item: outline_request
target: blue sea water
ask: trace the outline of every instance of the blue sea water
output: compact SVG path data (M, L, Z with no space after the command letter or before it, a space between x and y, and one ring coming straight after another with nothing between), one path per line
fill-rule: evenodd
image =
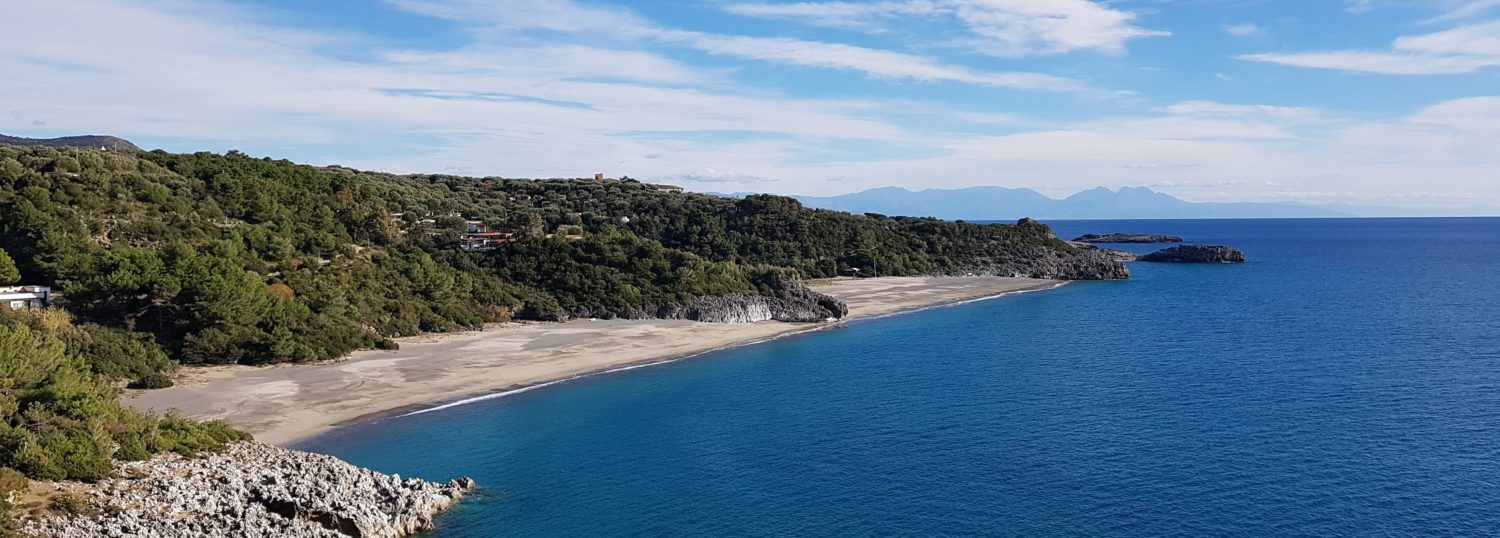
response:
M435 479L472 475L483 489L440 519L436 537L541 536L1251 536L1500 535L1500 219L1312 220L1054 222L1065 238L1092 231L1166 233L1243 248L1251 260L1245 265L1134 265L1130 282L1097 282L872 320L655 367L598 376L496 400L338 430L301 446L380 470Z

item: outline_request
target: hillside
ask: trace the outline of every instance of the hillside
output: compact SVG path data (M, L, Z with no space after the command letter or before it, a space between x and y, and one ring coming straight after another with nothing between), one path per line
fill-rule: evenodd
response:
M484 323L517 318L547 320L575 317L697 317L706 298L769 299L816 306L797 280L845 275L998 274L1062 278L1121 278L1124 267L1059 242L1043 224L981 225L808 210L791 198L760 195L738 200L668 191L634 181L530 180L433 175L399 176L332 167L320 168L238 154L173 154L0 146L0 247L14 258L25 283L57 286L68 310L82 321L143 336L145 343L184 363L265 363L330 359L367 346L390 346L389 337L474 328ZM140 376L158 368L133 363L108 367L121 375ZM464 235L474 224L488 229L489 236Z
M113 136L97 135L71 136L47 139L37 139L9 136L0 134L0 144L19 146L33 146L59 148L74 148L101 149L113 151L127 151L138 152L143 150L127 140Z
M840 275L995 274L1077 279L1127 277L1124 266L1094 252L1075 249L1032 220L1012 225L980 225L807 209L792 198L758 195L739 200L684 193L632 181L536 180L368 173L339 167L320 168L238 154L182 154L0 145L0 284L50 285L62 293L51 309L15 312L0 310L0 535L7 529L8 492L25 490L28 478L94 480L111 474L115 460L142 460L163 452L190 454L221 449L246 436L221 423L152 416L121 407L116 398L124 382L143 389L170 386L168 374L180 364L257 364L327 360L367 347L394 348L392 337L467 329L510 319L556 320L576 316L809 321L844 315L844 304L803 287L802 279Z

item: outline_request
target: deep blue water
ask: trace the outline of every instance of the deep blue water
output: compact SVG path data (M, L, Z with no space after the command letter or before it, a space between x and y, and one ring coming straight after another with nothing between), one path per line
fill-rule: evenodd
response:
M1114 231L1164 233L1242 248L1252 260L1243 266L1134 265L1131 282L1072 284L1065 288L873 320L661 366L602 376L426 415L346 428L303 445L384 471L440 479L471 474L483 489L440 520L439 536L866 536L917 535L1104 536L1495 535L1500 529L1500 219L1052 222L1061 236Z

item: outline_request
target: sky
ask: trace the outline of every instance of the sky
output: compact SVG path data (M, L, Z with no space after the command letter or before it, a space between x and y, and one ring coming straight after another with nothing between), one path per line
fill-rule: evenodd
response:
M1193 201L1268 201L1425 207L1500 206L1500 0L910 0L836 1L710 0L616 2L583 0L6 0L0 37L0 133L34 137L108 133L166 151L226 151L391 172L540 177L630 176L705 191L831 195L890 185L913 189L981 186L1028 187L1056 197L1093 187L1145 186Z

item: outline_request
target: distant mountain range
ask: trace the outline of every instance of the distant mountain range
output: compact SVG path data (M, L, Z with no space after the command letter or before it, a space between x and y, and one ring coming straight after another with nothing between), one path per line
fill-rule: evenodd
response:
M981 187L912 191L897 187L887 187L830 197L796 196L805 206L857 213L876 213L894 216L927 216L950 220L1009 220L1027 217L1042 219L1160 219L1198 218L1314 218L1321 217L1443 215L1500 215L1495 208L1478 207L1438 209L1401 208L1346 205L1315 205L1292 203L1208 203L1190 202L1143 187L1124 187L1117 191L1102 187L1086 190L1062 199L1054 199L1033 190L1021 188ZM736 193L727 196L739 197L748 193Z
M0 134L0 144L23 146L70 147L97 149L106 149L116 151L142 151L142 149L127 140L113 136L97 135L72 136L47 139L37 139L9 136Z

